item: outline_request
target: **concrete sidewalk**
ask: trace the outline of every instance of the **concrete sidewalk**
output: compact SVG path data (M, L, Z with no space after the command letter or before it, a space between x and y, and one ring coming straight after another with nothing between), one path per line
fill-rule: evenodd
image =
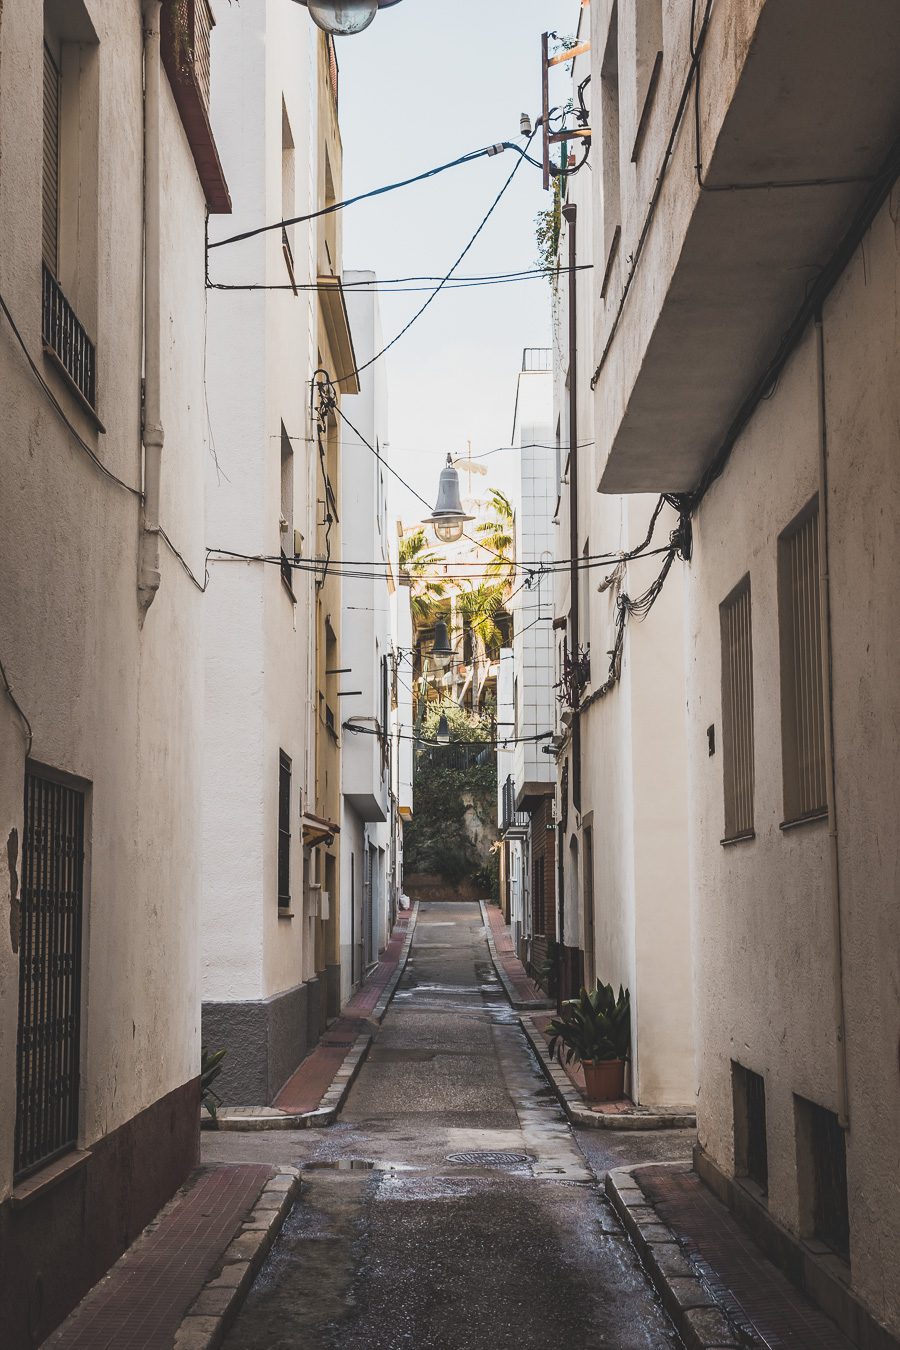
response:
M54 1350L189 1350L204 1350L217 1344L236 1312L284 1221L299 1189L298 1174L294 1168L237 1164L198 1171L44 1344Z
M495 970L513 1008L520 1010L532 1010L549 1009L555 1007L553 1000L529 977L515 953L510 930L499 907L491 902L479 901L485 928L488 947Z
M381 1023L408 959L419 906L400 914L379 963L357 993L346 1004L339 1018L333 1023L278 1093L273 1106L224 1106L217 1113L218 1128L224 1130L297 1129L330 1125L334 1122L371 1045L373 1028ZM204 1121L205 1128L213 1128L208 1116Z

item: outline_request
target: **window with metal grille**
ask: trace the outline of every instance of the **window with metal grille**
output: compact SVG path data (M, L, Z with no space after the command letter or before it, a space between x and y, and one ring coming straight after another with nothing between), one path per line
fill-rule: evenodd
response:
M785 821L792 822L821 815L827 810L826 795L823 684L822 676L819 573L818 503L815 499L779 538L778 549L780 642L781 648L781 709Z
M278 908L290 908L291 902L290 871L291 831L291 777L292 761L285 752L279 751L278 834Z
M84 847L84 793L31 771L25 779L21 884L15 1145L14 1168L17 1178L30 1172L76 1145L78 1121Z
M735 1175L747 1177L758 1185L765 1194L768 1188L767 1138L765 1085L762 1076L732 1061L732 1075L734 1118Z
M751 602L750 580L748 575L720 607L722 659L722 691L725 833L725 840L752 837L754 826L754 746Z
M849 1259L849 1216L845 1133L834 1113L806 1099L795 1097L797 1127L798 1177L801 1207L801 1222L806 1234L824 1243L845 1259Z
M49 47L45 41L43 52L43 178L42 205L42 250L44 263L55 276L58 271L59 178L59 126L60 104L60 74L58 65Z
M532 862L532 930L534 934L543 936L546 931L546 896L545 857L543 854Z

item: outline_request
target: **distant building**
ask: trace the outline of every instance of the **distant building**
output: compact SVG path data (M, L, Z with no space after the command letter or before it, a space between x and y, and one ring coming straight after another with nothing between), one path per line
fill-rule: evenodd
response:
M411 734L412 662L410 592L399 576L397 529L389 511L389 458L387 393L383 362L362 371L359 394L344 399L347 421L342 440L342 528L349 552L347 574L342 581L342 667L340 699L342 767L341 869L342 998L347 998L382 952L398 908L402 872L402 814L411 812L411 775L401 787L401 774L412 754ZM377 298L369 288L377 282L374 272L345 272L349 314L357 360L363 367L383 345ZM402 691L406 717L400 717Z

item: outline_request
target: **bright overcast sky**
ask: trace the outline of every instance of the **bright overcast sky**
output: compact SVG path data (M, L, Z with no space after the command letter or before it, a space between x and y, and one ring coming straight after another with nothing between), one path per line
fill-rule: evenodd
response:
M572 34L579 16L579 0L406 0L382 12L364 33L338 42L345 197L406 177L498 140L519 140L519 115L527 110L535 120L540 108L540 34L547 29ZM469 439L474 452L509 443L518 371L523 347L550 345L549 285L543 277L507 285L442 292L412 329L387 355L391 456L397 468L428 500L433 500L444 453L464 453ZM509 151L348 209L344 217L344 261L346 268L370 268L383 277L444 274L462 249L515 164ZM538 170L525 163L459 271L471 275L532 267L536 258L534 215L548 203ZM426 297L422 293L380 297L385 341L394 336ZM478 484L510 487L510 452L484 460L490 474ZM424 509L394 482L393 512L410 520Z

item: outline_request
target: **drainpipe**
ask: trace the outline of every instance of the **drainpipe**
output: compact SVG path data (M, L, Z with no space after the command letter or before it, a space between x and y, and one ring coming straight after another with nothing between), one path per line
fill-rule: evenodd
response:
M569 634L571 659L577 666L580 642L579 609L578 519L578 425L577 344L577 251L576 228L577 206L568 202L561 210L567 224L569 281L568 287L569 457L569 525L570 591ZM572 766L572 804L578 812L581 807L581 738L578 705L580 694L576 681L573 685Z
M144 0L144 381L142 435L144 452L143 497L139 553L138 600L144 613L152 603L160 584L159 553L161 463L164 437L161 413L160 180L160 24L161 0Z
M833 672L830 579L828 543L828 476L824 332L821 309L815 319L817 354L817 390L819 498L818 524L821 656L823 679L825 772L828 819L829 884L831 902L833 969L835 1019L838 1119L843 1129L849 1129L849 1097L846 1044L843 961L842 914L835 779L834 739Z

